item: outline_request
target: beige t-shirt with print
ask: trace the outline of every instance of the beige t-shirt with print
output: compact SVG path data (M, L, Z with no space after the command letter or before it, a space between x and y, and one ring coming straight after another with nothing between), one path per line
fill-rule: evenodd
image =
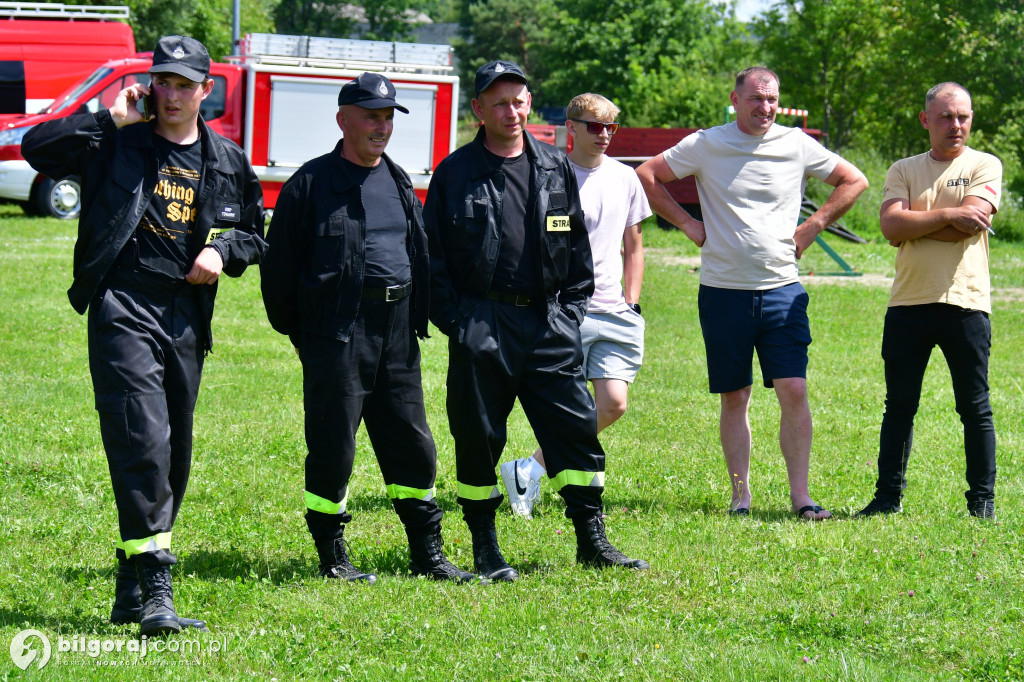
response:
M991 313L991 291L989 273L989 234L983 231L967 240L948 242L922 238L904 241L898 249L895 263L896 273L888 306L906 306L939 302ZM935 161L928 152L896 161L888 171L883 192L883 203L893 199L907 200L911 210L925 211L959 206L967 196L985 198L997 211L1001 194L1002 165L995 156L965 147L960 155L948 162Z

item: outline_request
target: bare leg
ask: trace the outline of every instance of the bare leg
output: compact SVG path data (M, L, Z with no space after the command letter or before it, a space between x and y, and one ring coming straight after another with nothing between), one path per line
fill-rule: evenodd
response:
M626 412L629 383L619 379L594 379L592 382L597 412L598 434L617 420ZM542 450L538 448L532 456L540 465L545 467Z
M732 497L730 509L749 508L751 499L749 480L751 449L751 434L749 420L749 404L752 391L750 385L742 389L721 394L720 436L732 489Z
M774 386L781 410L779 442L786 463L789 482L792 508L794 512L803 507L816 504L809 494L808 487L809 463L813 429L807 394L806 380L802 378L773 379ZM831 517L831 513L826 510L816 513L806 512L804 518L818 520Z

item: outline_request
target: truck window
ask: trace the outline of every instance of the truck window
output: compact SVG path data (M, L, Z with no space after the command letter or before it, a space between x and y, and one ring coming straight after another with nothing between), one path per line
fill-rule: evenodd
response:
M150 77L148 73L134 73L113 82L99 92L83 105L84 109L80 109L80 113L88 112L95 113L101 110L110 108L116 99L121 90L128 86L140 82L146 84L150 82Z
M141 83L149 85L151 78L149 73L144 72L130 74L111 83L87 102L81 112L88 111L94 113L102 109L109 109L122 89L136 83ZM212 76L214 83L213 91L203 102L200 108L200 113L207 122L223 116L225 112L226 90L226 79L222 76Z
M89 90L98 82L107 77L113 70L106 67L101 67L94 72L88 79L56 98L53 105L49 108L39 113L50 113L63 110L72 105L78 98L83 93Z
M226 79L222 76L212 76L214 83L212 92L202 103L200 107L200 113L203 119L208 122L214 120L223 116L225 112L226 90Z

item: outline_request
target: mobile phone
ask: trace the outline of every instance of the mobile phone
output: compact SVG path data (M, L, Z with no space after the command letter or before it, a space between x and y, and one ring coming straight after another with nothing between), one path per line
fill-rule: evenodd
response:
M143 115L143 120L149 121L155 109L152 92L149 94L144 96L143 98L136 100L136 108Z

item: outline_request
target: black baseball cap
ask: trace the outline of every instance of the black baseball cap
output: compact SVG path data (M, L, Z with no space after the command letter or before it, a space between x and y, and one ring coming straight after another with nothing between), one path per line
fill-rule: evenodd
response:
M209 76L211 60L208 51L202 43L190 37L177 35L162 37L158 42L153 54L153 63L148 72L153 73L173 73L184 77L194 82L202 82Z
M389 79L379 73L365 72L358 77L342 86L338 98L338 105L355 105L365 109L379 109L391 107L408 115L409 110L396 102L396 89Z
M502 60L495 60L483 65L477 70L475 81L475 90L477 97L489 87L492 83L500 78L509 77L519 80L528 85L528 81L522 69L514 62Z

